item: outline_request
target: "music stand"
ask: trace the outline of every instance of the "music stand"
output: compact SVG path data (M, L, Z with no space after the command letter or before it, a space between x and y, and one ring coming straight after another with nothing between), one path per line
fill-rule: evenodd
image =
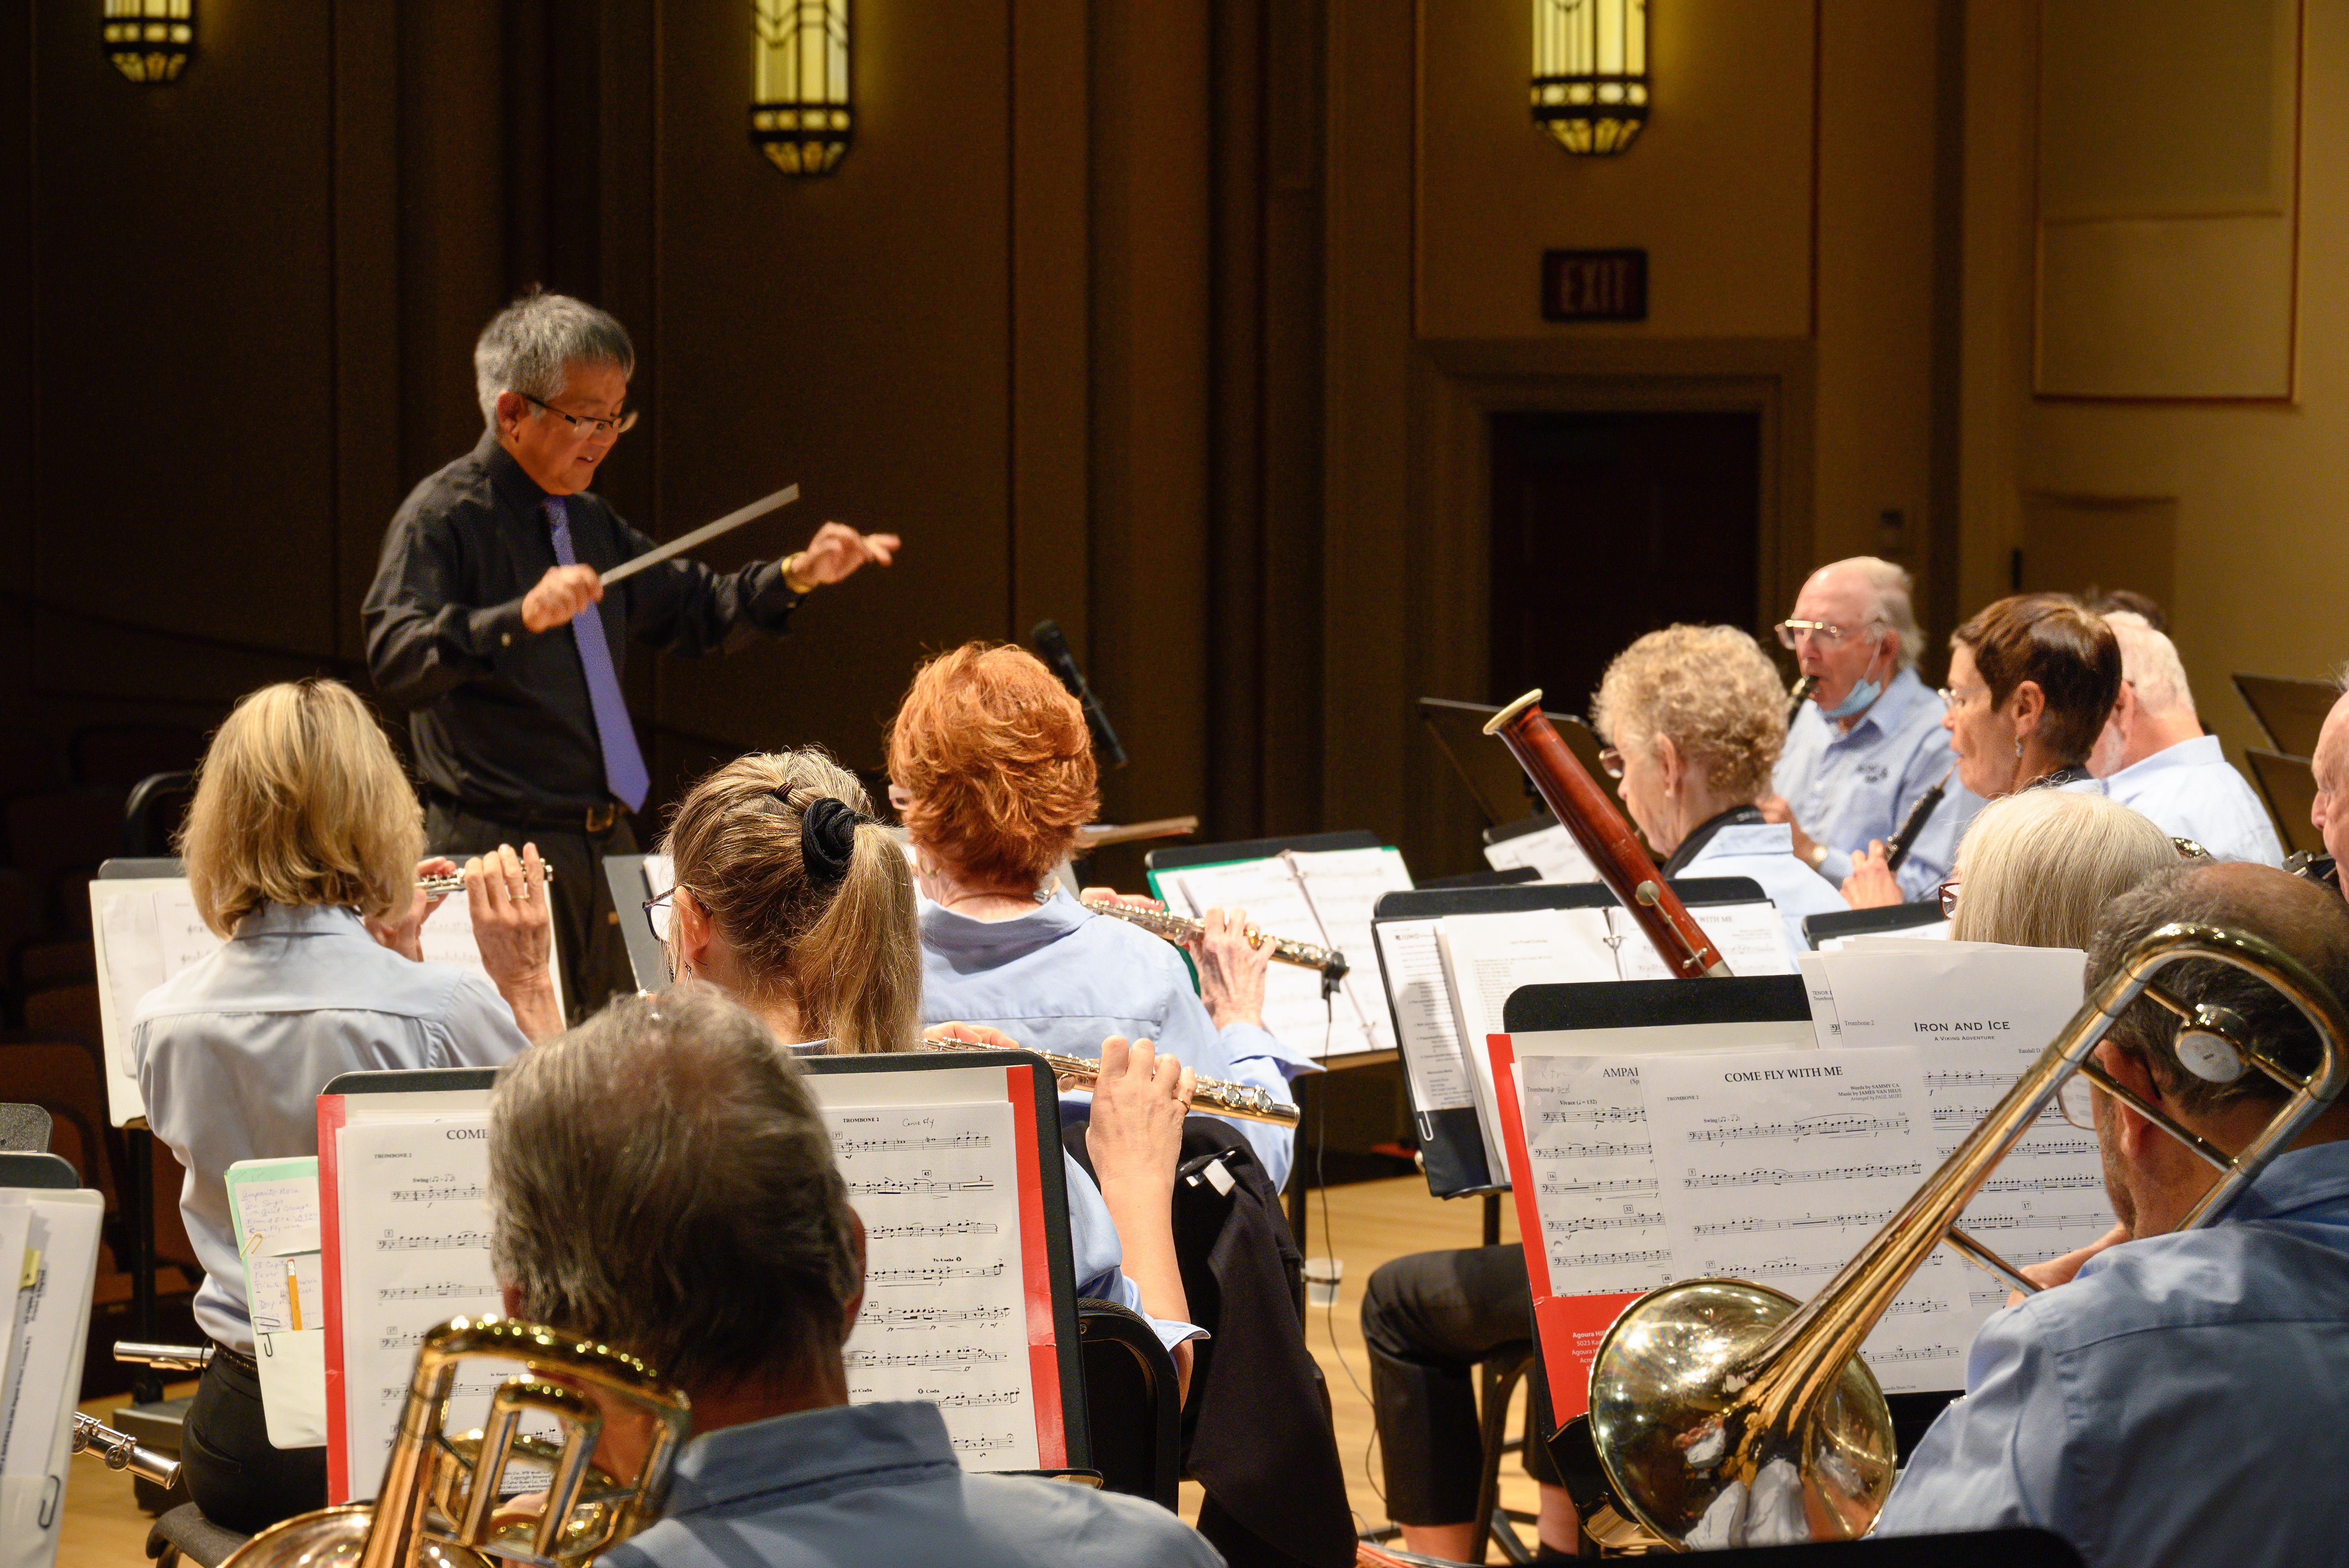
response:
M1508 751L1482 732L1484 725L1501 709L1497 706L1423 696L1416 701L1419 717L1476 803L1489 827L1497 828L1526 816L1527 804L1537 813L1541 805L1529 781ZM1607 775L1599 761L1600 741L1588 727L1570 715L1544 715L1619 810L1620 802L1616 781Z
M1818 951L1826 940L1861 935L1896 934L1905 932L1926 930L1946 923L1937 900L1864 909L1831 912L1805 916L1800 923L1809 949Z
M634 978L640 992L665 989L670 981L667 951L654 936L640 907L652 890L646 872L647 853L606 856L602 863L618 917Z
M2289 756L2312 758L2324 720L2342 694L2340 688L2327 682L2251 675L2239 672L2230 676L2234 686L2273 748Z
M2244 748L2255 786L2275 821L2288 851L2324 851L2322 836L2311 822L2310 813L2315 794L2315 785L2309 761L2302 757L2283 755L2256 748Z

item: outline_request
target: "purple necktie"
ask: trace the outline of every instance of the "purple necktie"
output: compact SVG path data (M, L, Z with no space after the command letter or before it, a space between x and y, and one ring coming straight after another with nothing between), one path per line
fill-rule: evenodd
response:
M610 793L634 811L640 810L648 793L649 777L629 720L598 607L591 603L569 623L585 677ZM545 501L555 557L563 566L577 564L563 498L550 495Z

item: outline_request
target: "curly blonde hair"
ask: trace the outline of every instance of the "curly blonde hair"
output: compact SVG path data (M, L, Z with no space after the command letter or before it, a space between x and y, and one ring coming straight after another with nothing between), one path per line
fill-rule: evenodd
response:
M1713 791L1736 802L1751 802L1767 792L1771 775L1785 742L1788 696L1774 665L1749 634L1731 626L1677 624L1637 639L1610 663L1592 703L1592 727L1618 748L1651 748L1658 736L1665 736Z
M938 656L918 670L889 728L885 761L892 782L914 799L901 815L912 841L939 856L962 878L1005 887L1035 887L1070 855L1078 833L1098 812L1097 770L1082 708L1039 659L1017 647L973 643Z

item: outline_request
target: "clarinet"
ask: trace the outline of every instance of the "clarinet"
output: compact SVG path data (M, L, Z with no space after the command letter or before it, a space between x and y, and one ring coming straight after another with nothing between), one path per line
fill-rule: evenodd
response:
M1791 699L1786 721L1790 727L1799 716L1804 704L1807 701L1818 684L1817 676L1805 674L1795 682L1790 694Z
M1897 871L1906 858L1927 821L1943 798L1948 781L1955 767L1955 763L1916 803L1887 848L1886 863L1888 871Z

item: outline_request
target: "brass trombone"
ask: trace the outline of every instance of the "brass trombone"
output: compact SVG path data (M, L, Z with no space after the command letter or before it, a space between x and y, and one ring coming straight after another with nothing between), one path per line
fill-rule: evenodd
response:
M2222 1173L2178 1228L2209 1222L2338 1096L2349 1076L2349 1014L2305 966L2261 939L2206 925L2178 923L2159 928L2140 944L1937 1171L1813 1301L1799 1306L1784 1294L1745 1282L1700 1279L1662 1287L1630 1305L1600 1341L1588 1385L1590 1433L1615 1494L1646 1527L1675 1546L1732 1546L1859 1536L1871 1525L1891 1488L1896 1459L1889 1409L1858 1347L1909 1279L1944 1241L2026 1293L2038 1287L1954 1224L1985 1179L2076 1071L2152 1121ZM2251 1145L2233 1159L2119 1084L2088 1059L2095 1046L2140 995L2179 1017L2178 1056L2197 1076L2222 1083L2256 1069L2290 1091L2288 1101ZM2262 980L2293 1004L2317 1031L2323 1050L2313 1072L2296 1074L2246 1037L2239 1016L2209 1003L2190 1006L2152 983L2160 969L2188 959L2215 960Z
M222 1562L222 1568L480 1568L502 1561L545 1568L584 1568L612 1544L654 1522L665 1503L671 1466L690 1424L688 1398L631 1355L547 1327L507 1319L459 1317L425 1335L398 1428L376 1498L295 1516L258 1533ZM554 1377L653 1417L651 1439L635 1478L623 1482L590 1473L590 1461L603 1429L603 1412L595 1401ZM522 1361L525 1368L495 1389L486 1428L460 1438L443 1435L446 1407L461 1361L486 1358ZM532 1520L494 1522L505 1469L517 1457L551 1471L543 1511ZM553 1417L565 1429L561 1446L518 1435L521 1422L529 1413Z

